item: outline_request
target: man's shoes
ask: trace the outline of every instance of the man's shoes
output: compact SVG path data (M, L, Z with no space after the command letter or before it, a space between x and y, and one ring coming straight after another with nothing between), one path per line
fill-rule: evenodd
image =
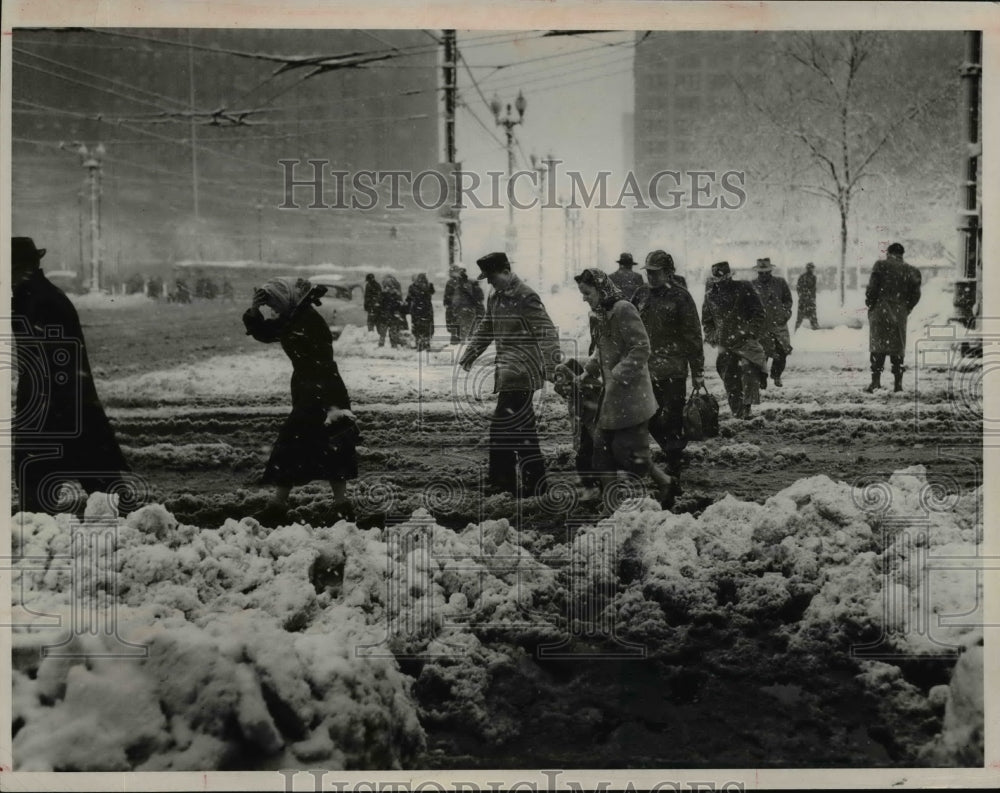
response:
M863 389L865 393L873 393L877 389L881 388L881 384L880 381L881 377L881 373L873 372L871 378L871 383L864 389Z
M739 407L735 415L736 418L742 419L746 420L751 418L751 407L749 404L745 404Z
M353 504L349 501L343 501L345 502L335 503L330 518L330 526L334 525L342 520L351 523L356 523L357 518Z
M783 387L783 384L780 377L773 377L772 379L775 386L781 388L779 387Z
M767 375L762 374L759 376L760 382L760 387L762 390L767 388L768 380Z
M283 524L287 517L288 509L287 504L271 500L269 500L264 508L251 516L259 523L263 526L269 528L276 528Z
M676 477L668 477L670 483L660 489L657 495L658 500L662 509L667 510L671 510L675 503L676 497L682 493L679 481Z

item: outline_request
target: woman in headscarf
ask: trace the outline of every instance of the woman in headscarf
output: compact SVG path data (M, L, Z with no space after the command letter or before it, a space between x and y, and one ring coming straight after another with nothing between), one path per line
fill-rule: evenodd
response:
M658 410L647 365L650 352L649 339L636 307L626 300L622 292L602 270L589 268L575 277L581 293L594 315L594 350L584 366L585 375L601 378L603 385L594 438L594 468L600 472L604 487L612 481L617 470L624 470L638 476L649 474L658 487L657 495L664 508L672 507L676 489L673 481L652 462L649 442L648 421Z
M385 275L381 283L381 304L377 327L379 335L379 348L384 346L387 333L392 347L398 347L403 343L401 331L407 329L407 324L404 312L404 305L401 287L397 278L391 275Z
M411 317L411 327L416 343L417 351L430 350L430 341L434 328L434 318L432 300L434 292L434 286L429 282L425 273L418 273L409 288L405 308Z
M333 356L332 335L326 322L316 309L327 290L325 286L314 286L306 279L274 278L254 291L252 306L245 312L243 319L248 334L265 343L279 342L294 366L291 381L292 411L280 429L261 482L274 485L275 491L264 510L255 516L262 524L273 527L286 517L290 488L320 479L329 481L334 497L334 510L330 521L355 519L353 508L347 497L347 481L357 477L356 443L358 432L348 393ZM277 316L266 319L260 309L267 305Z

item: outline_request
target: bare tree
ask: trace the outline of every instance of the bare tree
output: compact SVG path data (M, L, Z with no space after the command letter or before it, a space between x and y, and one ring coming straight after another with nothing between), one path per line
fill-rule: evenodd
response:
M900 85L879 85L881 56L885 51L885 36L871 32L823 33L804 32L789 35L776 52L775 71L779 78L762 88L759 82L752 85L736 80L745 101L785 137L797 143L811 164L810 181L794 184L799 189L832 202L838 210L840 221L840 252L839 279L840 305L844 304L849 221L853 200L863 180L872 175L874 162L889 149L896 135L941 99L945 89L939 82L900 92Z

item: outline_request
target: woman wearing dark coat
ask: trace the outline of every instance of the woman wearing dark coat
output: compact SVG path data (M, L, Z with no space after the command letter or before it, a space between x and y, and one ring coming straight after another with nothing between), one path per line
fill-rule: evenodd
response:
M366 275L364 291L364 299L363 306L367 316L367 330L370 332L375 330L381 306L381 288L375 278L374 274L370 273Z
M18 378L12 430L15 484L19 487L21 511L54 513L63 507L54 498L58 485L67 480L78 480L86 492L116 492L122 512L137 508L135 483L98 396L77 311L67 296L46 278L39 264L46 250L36 248L32 238L14 237L12 241L12 328L17 359Z
M383 347L388 333L391 347L395 348L403 344L401 332L407 329L403 296L399 281L393 275L385 275L381 283L381 298L377 327L379 335L378 347Z
M404 310L411 315L411 326L418 351L430 349L430 341L434 328L434 317L432 299L435 290L424 273L419 273L409 288Z
M588 268L576 277L581 294L597 318L598 330L594 352L584 365L585 375L602 378L603 387L594 435L594 468L600 472L606 487L616 470L624 470L639 476L649 474L658 486L658 495L664 508L671 508L676 493L675 482L652 462L649 444L649 420L658 410L648 368L650 353L649 338L636 307L626 300L622 291L600 269ZM577 379L583 385L583 376Z
M262 483L274 485L275 491L264 510L255 517L264 525L275 526L286 516L290 488L320 479L329 481L334 497L333 521L341 519L354 520L354 512L346 494L347 480L357 478L357 428L348 393L334 358L331 333L326 322L315 308L327 290L323 285L314 287L306 279L274 278L255 290L252 305L242 317L248 334L265 343L279 342L294 366L291 381L292 411L280 429L262 478ZM260 310L265 304L278 316L266 319Z

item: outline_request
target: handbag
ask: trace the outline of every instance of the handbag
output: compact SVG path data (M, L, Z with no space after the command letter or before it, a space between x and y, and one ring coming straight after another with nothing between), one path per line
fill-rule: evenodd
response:
M683 428L684 436L687 440L698 441L719 436L719 404L717 399L708 391L706 386L702 385L702 393L694 388L688 399L683 412Z

